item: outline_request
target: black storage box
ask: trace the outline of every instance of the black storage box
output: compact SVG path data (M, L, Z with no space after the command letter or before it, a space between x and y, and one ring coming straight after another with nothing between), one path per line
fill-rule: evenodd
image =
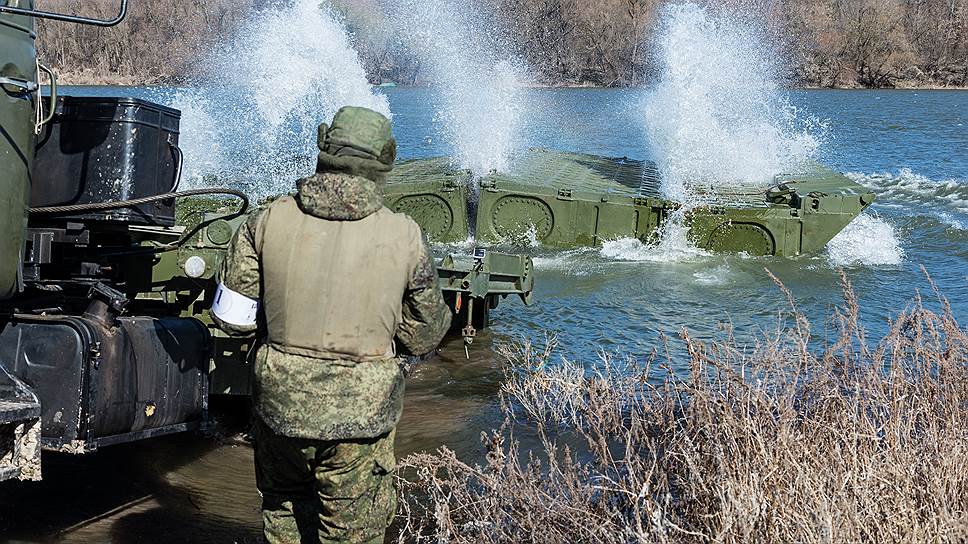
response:
M58 98L53 120L45 126L40 136L32 176L31 207L38 207L118 201L162 194L175 188L181 165L181 154L177 147L180 117L180 111L142 100L131 98L62 96ZM173 225L175 217L174 201L170 199L139 206L101 211L81 212L57 217L83 221L116 221L146 225Z

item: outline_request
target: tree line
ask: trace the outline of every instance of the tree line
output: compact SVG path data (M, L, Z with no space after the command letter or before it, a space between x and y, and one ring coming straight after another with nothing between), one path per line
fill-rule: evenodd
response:
M755 10L756 22L771 36L784 60L789 85L834 87L968 86L968 0L759 0ZM75 83L187 83L204 70L208 50L229 39L237 28L259 10L274 9L286 0L260 1L250 0L169 0L162 2L134 0L128 19L116 28L104 29L45 21L38 22L38 42L43 61ZM650 43L660 9L669 0L481 0L483 6L507 32L512 53L525 60L539 83L552 86L635 86L649 83L655 73ZM353 36L373 83L426 84L419 60L407 51L403 37L395 35L379 0L334 0ZM118 0L37 0L39 8L106 17L114 15ZM712 9L735 9L734 2L749 6L749 0L705 0Z
M188 82L205 68L206 52L220 42L231 38L236 29L250 16L257 2L253 0L164 0L130 0L128 16L123 22L111 29L37 19L37 45L40 62L54 69L67 83L90 84L143 84ZM36 9L107 19L116 17L120 0L35 0Z

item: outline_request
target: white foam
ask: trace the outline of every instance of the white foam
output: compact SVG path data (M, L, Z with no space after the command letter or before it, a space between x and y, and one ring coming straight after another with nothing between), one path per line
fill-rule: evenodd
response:
M968 213L968 180L948 179L937 181L917 173L908 168L902 168L897 173L885 172L868 174L852 172L847 174L849 178L877 192L879 198L907 204L917 204L940 205L949 207L960 213Z
M856 218L827 245L827 251L828 261L835 266L874 265L897 265L903 261L904 253L899 239L893 226L885 220L870 212L865 212Z
M530 79L523 62L509 53L511 48L497 37L492 23L487 22L477 3L466 0L398 0L392 9L391 19L405 38L406 44L420 59L427 76L431 80L436 98L437 120L454 151L455 165L469 170L477 177L496 171L508 171L515 153L523 148L522 132L530 110L527 89Z
M622 238L605 242L600 250L600 255L604 258L623 261L672 263L693 262L708 257L712 254L698 248L688 239L688 228L683 226L681 222L670 219L662 228L658 242L650 244L644 243L636 238Z
M666 5L662 10L655 47L658 51L659 81L646 95L644 107L645 126L652 154L663 173L664 196L683 202L692 199L690 185L728 184L769 184L775 175L792 169L815 155L821 139L812 133L823 127L816 119L801 119L777 83L775 52L757 31L746 22L735 21L725 15L715 15L694 3Z

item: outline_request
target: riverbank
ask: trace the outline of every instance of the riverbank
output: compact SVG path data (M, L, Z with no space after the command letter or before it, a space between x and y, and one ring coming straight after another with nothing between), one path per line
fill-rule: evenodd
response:
M878 6L864 1L834 11L811 0L782 0L766 13L755 12L756 26L771 36L782 70L797 77L807 86L882 88L887 87L922 88L968 86L968 71L964 61L968 44L968 9L964 1ZM74 84L107 84L116 83L151 85L180 81L208 70L212 52L223 51L254 18L278 14L278 8L249 0L214 0L200 5L186 0L132 5L127 20L116 28L93 30L75 25L46 21L38 23L38 42L43 62L54 68L98 70L95 76L64 80ZM529 67L538 81L640 86L652 67L654 44L650 43L665 2L627 2L620 0L521 2L486 0L480 8L493 15L497 33L509 37L503 49ZM333 0L330 4L348 31L370 79L414 82L425 76L427 62L402 46L409 32L406 22L371 0ZM86 15L113 17L113 3L90 3ZM54 0L38 1L40 8L63 9ZM113 75L117 70L125 74L154 74L150 77ZM742 8L730 16L743 18Z
M170 86L191 85L187 82L179 81L175 78L155 78L111 73L107 74L96 73L89 70L57 72L57 80L59 85L84 86ZM873 88L856 85L824 86L809 83L789 86L790 89L821 90L825 89L840 90L862 90L885 89L910 90L968 90L968 85L946 85L933 81L904 80L891 87L883 87ZM611 88L616 89L627 88L622 86L604 87L589 83L585 84L559 83L561 84L535 84L528 87L539 89L600 89ZM402 85L388 81L386 82L371 82L375 87L383 84L397 88L427 88L428 84Z
M940 297L931 294L896 314L891 332L880 342L870 341L857 325L860 304L845 281L845 299L829 318L840 333L831 338L795 311L755 349L737 345L726 329L718 341L704 341L685 333L637 359L560 360L553 346L504 343L494 358L479 359L480 350L493 351L487 330L474 348L475 361L464 361L461 339L455 337L438 357L421 365L408 381L404 412L397 437L402 493L394 528L401 542L507 543L746 542L962 542L968 535L968 452L964 444L968 414L968 335ZM250 444L239 437L182 434L108 448L88 456L47 454L43 483L5 483L0 535L21 542L261 542L261 521ZM685 362L668 360L668 344L686 344L689 371L668 372ZM479 415L496 403L504 407L495 432ZM229 417L218 428L245 430ZM484 438L462 446L456 435ZM63 493L67 481L75 492ZM248 413L238 405L231 413Z
M500 394L506 417L503 427L482 436L487 462L465 461L447 448L411 456L403 461L404 497L401 524L404 542L542 543L709 542L963 542L968 536L968 453L964 441L968 427L968 336L939 294L932 310L919 298L897 315L887 337L872 343L860 324L858 300L846 276L842 277L844 300L830 318L840 335L821 341L787 289L775 279L791 314L752 348L737 343L728 329L718 341L701 341L683 329L677 342L687 347L689 375L671 374L667 369L684 366L660 344L648 358L619 360L603 354L597 364L555 360L553 341L546 347L528 345L504 350L509 364ZM521 438L537 435L540 448L522 448Z

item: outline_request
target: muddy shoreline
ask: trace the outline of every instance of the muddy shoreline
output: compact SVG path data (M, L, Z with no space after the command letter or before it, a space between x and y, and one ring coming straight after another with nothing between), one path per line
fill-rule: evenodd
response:
M215 428L207 434L184 433L105 448L93 454L79 456L45 451L42 482L5 482L0 498L0 543L79 543L100 542L187 543L262 543L260 497L255 484L253 452L248 436L250 408L245 398L219 397L211 404ZM417 451L431 452L446 444L467 459L484 455L478 433L497 424L487 419L490 412L497 413L496 393L503 376L503 364L494 352L491 331L482 331L475 344L471 360L465 360L461 338L448 339L437 356L419 364L408 378L403 417L398 427L396 449L398 460Z

